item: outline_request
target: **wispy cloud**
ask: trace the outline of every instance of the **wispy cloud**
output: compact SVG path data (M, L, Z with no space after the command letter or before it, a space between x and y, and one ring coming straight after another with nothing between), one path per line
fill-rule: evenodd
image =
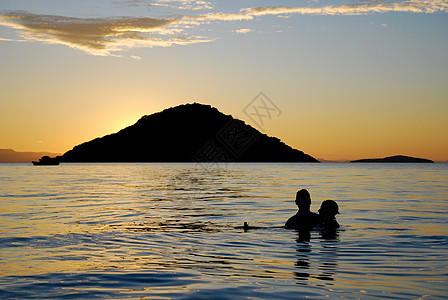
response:
M10 13L8 14L0 15L0 25L9 27L21 30L21 36L27 40L31 40L54 44L61 44L84 51L90 54L103 56L112 55L117 52L133 48L144 47L183 45L211 41L208 39L191 36L185 36L177 26L173 26L178 20L172 18L162 19L145 17L143 18L115 18L111 19L97 18L89 18L91 19L46 15L40 15L25 13Z
M0 41L4 41L19 42L26 42L26 40L11 39L5 38L0 38Z
M231 14L213 13L203 15L195 17L196 20L219 20L223 21L244 20L251 20L259 16L269 16L267 15L282 17L295 14L300 15L326 15L330 16L339 15L344 16L362 15L378 13L403 12L416 13L425 13L448 12L448 0L416 0L392 2L376 0L378 1L370 1L349 5L332 5L316 7L292 7L276 6L266 7L248 8L240 9L238 13Z
M143 59L139 56L132 55L131 58L138 60L139 60Z
M234 31L235 33L244 34L248 33L252 31L253 30L248 28L244 28L242 29L238 29Z
M157 0L153 1L143 0L129 0L125 1L116 1L115 3L123 5L132 6L139 6L156 7L158 6L163 7L167 7L175 9L184 10L193 10L193 11L197 10L212 9L213 7L209 1L195 0Z
M185 10L198 10L211 9L213 8L210 2L209 1L193 0L157 0L159 1L154 1L154 6L167 6L173 8L175 8Z
M0 25L19 30L22 37L28 41L36 41L54 44L61 44L84 51L89 54L107 56L112 55L119 56L119 52L134 48L145 47L184 45L214 41L214 38L187 35L189 30L218 21L237 21L261 19L265 16L284 17L290 17L296 15L312 15L345 16L388 13L393 12L420 13L448 13L448 0L424 0L390 1L382 0L364 1L350 5L321 5L317 2L311 6L291 7L279 6L248 8L239 8L233 13L214 11L204 14L202 10L214 9L210 1L192 0L128 0L120 3L130 6L167 6L182 10L189 10L189 14L179 14L173 17L156 18L152 17L89 18L79 18L50 15L43 15L19 12L0 14ZM237 33L249 33L250 29L245 28L232 30ZM0 41L13 41L13 40L0 37Z
M335 5L319 7L272 7L252 8L240 10L242 14L253 16L274 15L296 14L309 15L359 15L377 13L402 12L421 13L448 12L448 1L444 0L412 0L410 1L389 2L385 1L369 1L358 4L346 5Z

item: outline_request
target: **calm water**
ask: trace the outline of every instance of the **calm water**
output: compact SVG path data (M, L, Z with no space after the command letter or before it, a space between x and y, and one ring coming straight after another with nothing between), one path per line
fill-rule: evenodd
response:
M224 165L170 164L64 164L57 167L36 167L26 164L0 164L0 298L106 298L163 299L172 298L195 299L206 298L223 299L254 298L261 299L342 298L357 299L447 299L448 293L448 164L317 164L234 164ZM306 187L312 195L312 210L316 211L323 199L332 198L338 202L341 210L338 220L342 227L336 236L323 236L318 232L312 232L310 237L300 236L297 232L281 228L287 218L295 213L294 195L297 190ZM262 228L245 232L235 228L245 222Z

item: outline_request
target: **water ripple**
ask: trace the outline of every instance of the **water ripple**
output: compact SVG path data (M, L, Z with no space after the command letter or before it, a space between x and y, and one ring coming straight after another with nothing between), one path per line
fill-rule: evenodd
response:
M212 168L193 164L64 164L56 168L34 168L27 165L0 165L0 178L5 179L0 187L0 298L16 299L105 298L109 299L128 298L233 299L237 298L288 299L304 298L443 299L448 295L448 247L447 198L448 167L444 164L383 166L339 164L227 164ZM334 233L313 231L307 234L281 228L285 220L295 212L294 195L299 188L309 188L313 199L312 210L316 210L323 199L334 198L339 204L341 229ZM245 221L259 229L245 231L239 228Z

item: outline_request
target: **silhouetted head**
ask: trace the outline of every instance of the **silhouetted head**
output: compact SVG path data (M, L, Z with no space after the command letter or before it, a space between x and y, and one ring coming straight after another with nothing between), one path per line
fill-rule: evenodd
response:
M335 217L335 215L339 213L339 211L338 204L333 200L327 200L323 201L318 211L320 215L324 217L331 218Z
M295 202L297 206L301 209L309 210L310 208L311 202L311 198L309 193L306 189L302 189L297 192Z

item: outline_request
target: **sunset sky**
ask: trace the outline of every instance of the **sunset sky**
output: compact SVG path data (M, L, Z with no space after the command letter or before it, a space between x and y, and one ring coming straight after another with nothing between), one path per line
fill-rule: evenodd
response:
M319 159L332 160L345 160L401 154L427 158L438 161L448 161L448 0L376 1L232 0L214 1L176 0L79 0L75 1L47 0L0 0L0 149L13 149L17 151L47 151L63 153L78 144L119 130L134 123L142 116L181 104L195 102L212 105L222 112L243 120L269 135L278 137L286 143ZM265 119L261 129L244 111L261 91L278 109L277 113Z

